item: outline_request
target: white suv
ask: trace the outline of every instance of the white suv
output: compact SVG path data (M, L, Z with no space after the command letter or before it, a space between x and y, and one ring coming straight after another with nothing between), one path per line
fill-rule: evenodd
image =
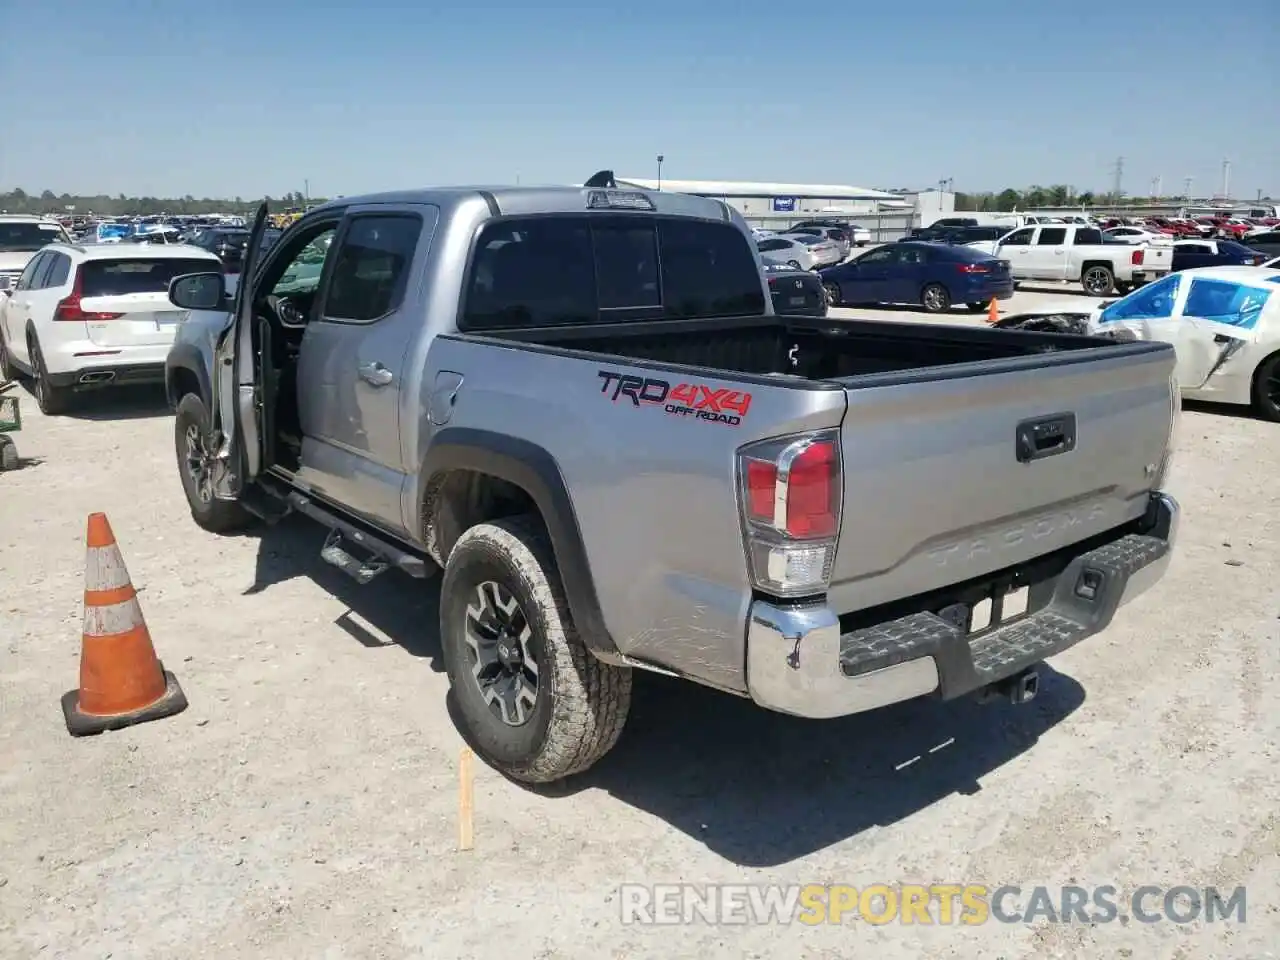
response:
M18 215L0 214L0 291L14 286L22 272L37 251L54 242L70 242L69 236L58 221L34 215Z
M65 411L77 391L114 384L163 382L164 362L178 326L187 318L187 312L173 308L166 293L174 276L222 269L220 261L210 252L186 245L118 245L53 243L43 248L33 257L7 294L0 293L0 378L9 379L20 373L33 379L34 394L42 411L50 415Z

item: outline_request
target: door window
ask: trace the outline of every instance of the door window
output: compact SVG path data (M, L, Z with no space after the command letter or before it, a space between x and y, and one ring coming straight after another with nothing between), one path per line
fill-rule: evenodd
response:
M32 288L33 280L38 271L42 271L46 265L48 254L39 253L29 261L19 278L14 290L27 290Z
M1046 228L1041 228L1040 233L1036 241L1036 246L1056 246L1065 244L1067 232L1065 228Z
M348 229L340 239L323 311L325 318L362 323L372 322L395 311L402 303L414 254L422 228L422 218L409 214L359 216L352 220Z
M286 250L287 263L281 269L278 265L279 261L271 265L270 270L282 269L269 291L273 297L290 299L306 317L310 316L311 308L320 285L324 266L330 252L337 228L337 224L327 224L310 234L309 239L299 238L302 245L290 258Z
M872 251L851 262L861 265L876 265L883 266L895 259L896 249L892 247L885 246Z
M1102 313L1099 322L1104 323L1125 320L1144 320L1168 318L1173 316L1181 277L1177 274L1170 274L1155 282L1147 285L1108 306Z
M1029 245L1032 237L1034 233L1034 229L1021 229L1012 233L1001 242L1003 246L1022 246Z
M41 266L34 275L32 281L31 289L36 290L44 289L49 286L48 279L53 267L56 266L57 254L52 252L47 252L44 256L44 260Z
M51 254L54 262L43 285L48 288L60 287L66 283L70 272L70 258L64 254Z
M1104 242L1101 231L1094 229L1080 229L1074 234L1073 245L1098 245Z
M1251 329L1256 326L1262 310L1271 294L1269 290L1217 279L1198 277L1191 282L1183 315L1205 319L1246 329Z
M926 248L920 247L909 246L899 248L896 259L897 263L905 265L917 265L929 262L929 252Z
M789 242L778 239L767 239L759 242L757 246L759 251L764 252L773 252L789 248L791 245Z

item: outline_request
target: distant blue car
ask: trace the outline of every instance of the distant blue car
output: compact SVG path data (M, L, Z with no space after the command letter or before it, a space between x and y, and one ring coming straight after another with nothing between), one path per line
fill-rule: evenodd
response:
M1202 267L1241 265L1260 265L1268 258L1262 251L1253 249L1241 243L1227 240L1188 240L1175 243L1172 264L1173 272Z
M1007 299L1013 296L1014 286L1008 263L977 249L927 242L905 241L878 247L852 260L819 271L829 303L833 306L876 303L919 304L929 313L946 313L955 303L962 303L975 312L985 309L991 299Z

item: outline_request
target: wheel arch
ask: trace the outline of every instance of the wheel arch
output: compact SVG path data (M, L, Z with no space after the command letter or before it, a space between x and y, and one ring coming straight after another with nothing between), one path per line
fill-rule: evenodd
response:
M210 403L211 395L209 376L198 350L194 346L187 344L176 344L172 349L165 363L165 384L166 396L171 410L175 410L184 395L194 393L200 397L207 407Z
M525 511L535 513L546 528L573 619L585 644L597 658L616 661L620 654L607 628L596 591L581 532L568 489L556 459L543 448L527 440L493 431L461 427L446 427L433 437L419 472L417 525L429 554L442 567L459 536L474 524Z

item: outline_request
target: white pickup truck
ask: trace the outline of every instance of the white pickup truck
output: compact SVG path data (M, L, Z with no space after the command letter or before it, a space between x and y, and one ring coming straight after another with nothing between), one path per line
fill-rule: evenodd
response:
M1030 225L1014 230L997 240L968 244L1009 262L1014 281L1034 280L1079 281L1090 296L1106 296L1116 291L1124 295L1136 287L1165 275L1172 270L1172 247L1148 244L1126 244L1107 240L1098 228L1065 223Z

